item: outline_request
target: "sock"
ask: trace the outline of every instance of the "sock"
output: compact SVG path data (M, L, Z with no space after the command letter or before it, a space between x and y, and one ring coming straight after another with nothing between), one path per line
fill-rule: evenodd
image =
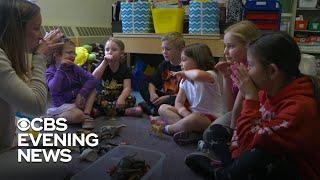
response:
M171 135L172 134L169 130L169 126L171 125L166 125L165 127L164 125L163 132L166 134Z

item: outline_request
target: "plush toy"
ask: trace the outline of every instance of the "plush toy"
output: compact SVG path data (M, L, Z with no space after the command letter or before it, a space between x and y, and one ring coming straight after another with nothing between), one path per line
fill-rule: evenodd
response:
M80 47L76 47L76 57L74 62L79 66L80 66L84 69L90 72L92 72L96 66L97 66L100 61L100 51L98 52L96 52L96 44L90 45L87 44Z
M76 55L74 63L78 65L78 66L82 66L85 62L86 64L87 58L88 60L89 53L87 49L83 47L76 47Z

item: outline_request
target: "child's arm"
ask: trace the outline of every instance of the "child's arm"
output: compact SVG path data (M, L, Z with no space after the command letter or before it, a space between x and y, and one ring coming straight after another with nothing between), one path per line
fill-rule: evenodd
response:
M188 79L192 81L198 81L203 82L214 83L214 77L213 72L200 70L201 69L192 69L194 70L183 71L175 72L171 72L174 74L172 75L179 76L179 74L182 78L183 79Z
M182 115L180 116L185 117L192 113L185 107L186 97L184 90L181 88L180 87L175 101L175 107L178 111L179 115Z
M244 100L243 107L240 117L237 120L237 133L239 148L240 152L244 152L256 147L261 148L266 151L275 154L288 154L288 152L297 152L297 155L305 149L311 149L315 147L319 147L319 142L317 138L320 125L315 117L317 113L316 103L313 99L298 101L284 102L276 107L282 107L276 111L278 112L270 116L268 120L262 120L262 115L260 111L260 105L259 101L247 99L249 100Z
M117 106L123 106L125 105L125 101L127 98L131 93L131 79L124 79L123 84L123 89L119 97L118 98L117 102Z
M244 100L242 95L241 95L240 91L239 91L236 98L232 111L231 120L230 128L233 129L235 129L236 124L236 120L239 116L241 112L243 100Z
M228 112L232 110L235 102L235 100L234 96L232 92L232 82L231 78L229 78L223 77L223 97L225 104L226 109Z
M149 93L150 97L150 101L153 102L160 97L158 95L156 92L156 87L151 83L149 83L148 86Z
M106 68L108 65L108 63L106 59L104 59L98 67L93 71L92 75L99 80L101 80L102 77Z
M61 92L63 87L62 86L63 80L66 74L66 72L65 72L70 66L65 64L61 64L56 70L55 67L51 66L47 69L46 74L46 79L47 85L50 91L56 93L57 93Z
M221 60L215 66L215 68L220 72L218 73L222 74L223 80L223 97L227 111L231 111L233 108L234 101L235 101L233 92L232 91L232 81L230 75L231 77L231 67L232 63L227 61Z
M91 92L95 89L99 82L92 74L81 68L76 66L75 71L79 76L81 80L82 83L83 81L83 84L80 90L79 89L79 94L84 98L86 99Z
M151 77L151 81L149 82L148 87L150 97L150 101L153 102L157 99L159 98L159 96L156 92L157 87L163 86L162 85L163 81L162 80L162 76L161 78L163 71L164 73L164 62L162 62L158 67Z

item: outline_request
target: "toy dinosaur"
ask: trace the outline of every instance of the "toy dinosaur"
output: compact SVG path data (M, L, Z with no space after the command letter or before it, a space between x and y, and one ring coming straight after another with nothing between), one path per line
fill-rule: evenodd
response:
M108 139L113 139L114 137L119 135L119 132L120 128L125 127L127 126L123 124L120 125L116 126L103 126L99 129L97 133L99 138L99 140Z
M145 163L145 161L135 159L136 154L132 155L129 155L122 158L117 165L118 166L111 166L113 167L107 169L107 173L111 176L111 179L118 180L137 180L142 178L147 172L150 168L150 166Z

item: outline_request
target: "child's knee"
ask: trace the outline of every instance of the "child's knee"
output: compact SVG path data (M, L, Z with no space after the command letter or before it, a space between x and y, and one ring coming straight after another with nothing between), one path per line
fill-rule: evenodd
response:
M159 107L158 112L160 115L166 114L166 112L170 109L168 108L172 106L165 104L163 104Z
M72 112L71 117L72 118L68 120L70 124L71 123L82 123L84 120L86 116L84 112L80 110L79 110Z

